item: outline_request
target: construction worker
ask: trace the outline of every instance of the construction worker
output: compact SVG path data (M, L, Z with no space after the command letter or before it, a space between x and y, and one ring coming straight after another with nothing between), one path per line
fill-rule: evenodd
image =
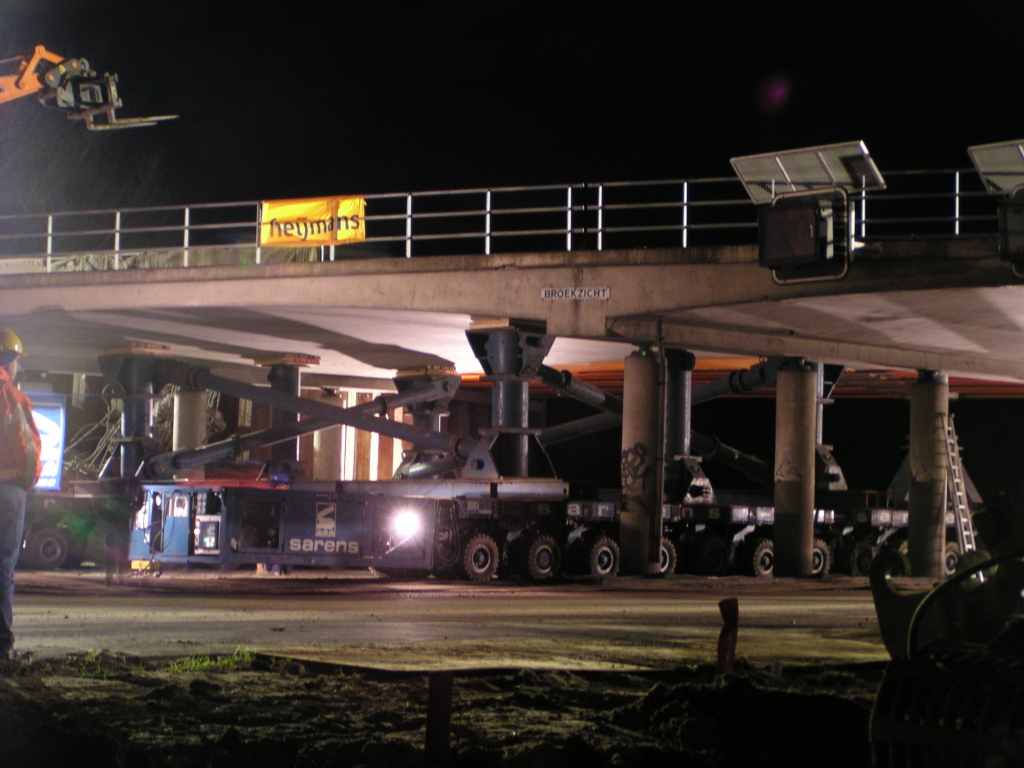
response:
M14 636L12 628L13 574L22 545L27 491L33 488L41 473L41 440L33 418L31 402L14 384L19 365L19 358L24 354L21 339L10 329L0 329L0 659L14 660L18 657L14 649Z

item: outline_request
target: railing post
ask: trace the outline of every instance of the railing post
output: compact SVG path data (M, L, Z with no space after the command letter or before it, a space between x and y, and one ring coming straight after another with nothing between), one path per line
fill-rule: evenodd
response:
M115 230L114 253L114 269L118 270L120 266L120 248L121 226L121 212L117 211L115 214Z
M599 185L598 190L598 198L597 205L598 209L597 214L597 251L603 251L603 185Z
M46 272L52 272L53 235L53 214L47 216L47 236L46 259Z
M862 240L866 237L866 178L862 177L862 184L860 198L860 236Z
M684 249L688 247L688 181L684 181L682 188L682 240L681 244Z
M954 234L958 236L960 233L960 172L956 171L954 174Z
M256 229L255 252L254 261L258 266L261 262L262 220L262 205L257 202L256 217Z
M566 230L566 250L571 252L572 248L572 187L571 185L567 187L567 207Z
M491 229L492 193L488 189L485 194L485 255L491 255Z
M190 209L187 205L184 209L183 247L183 266L188 268L189 264L190 225Z
M412 254L413 230L413 196L411 193L407 195L406 220L406 247L405 258L411 258Z

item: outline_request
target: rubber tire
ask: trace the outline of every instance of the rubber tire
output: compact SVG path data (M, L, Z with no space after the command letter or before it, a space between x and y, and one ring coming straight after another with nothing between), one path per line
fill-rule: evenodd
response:
M758 538L753 541L749 550L748 562L750 575L763 578L772 576L774 565L774 544L772 539L764 538Z
M607 536L600 536L590 541L587 550L587 573L593 576L608 577L613 577L617 575L620 567L620 551L616 542Z
M69 547L66 537L58 530L54 528L46 528L32 532L26 539L24 554L26 559L26 565L41 570L56 570L62 568L68 560L69 552Z
M961 550L958 542L946 542L944 557L945 572L948 577L955 573L961 558Z
M819 578L827 574L831 569L831 552L827 544L824 540L816 538L813 543L812 562L812 571L811 576Z
M464 547L460 563L460 572L468 580L477 583L488 583L496 574L500 558L498 545L490 534L479 533L469 538Z
M543 582L552 580L558 574L561 562L561 555L559 547L556 541L552 536L545 534L536 534L528 541L523 553L523 575L535 582Z
M852 576L863 577L869 576L871 565L875 555L874 550L869 542L862 540L854 544L849 555L849 571Z
M99 566L112 565L126 565L128 560L127 551L127 531L120 531L110 524L104 521L99 521L88 535L85 550L87 559Z
M676 547L671 540L662 538L660 557L660 574L665 575L674 574L678 563L678 556Z
M714 576L723 576L728 569L729 551L727 544L718 535L704 535L694 546L694 566L699 574Z

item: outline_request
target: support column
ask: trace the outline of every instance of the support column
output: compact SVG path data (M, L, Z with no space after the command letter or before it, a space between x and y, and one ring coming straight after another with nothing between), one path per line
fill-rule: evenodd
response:
M267 378L273 390L297 396L300 394L300 368L296 365L278 363L272 365ZM276 463L290 461L296 461L298 457L298 439L293 439L270 445L271 462ZM274 408L271 414L271 427L275 428L298 420L298 414Z
M187 390L182 389L174 394L173 410L172 451L202 446L206 442L207 430L208 392L204 390Z
M342 477L342 458L343 428L339 425L315 431L313 438L313 452L314 470L313 479L320 481L340 481ZM334 390L324 389L321 396L323 402L342 408L347 407L347 396L339 396Z
M908 524L908 555L913 576L940 578L944 577L945 521L945 497L947 465L945 435L949 395L947 375L932 371L920 371L918 381L911 387L910 408L910 478Z
M206 390L188 390L182 389L175 393L173 404L172 450L177 450L200 447L205 444L207 435L208 394ZM182 473L191 480L202 480L205 476L204 467L193 467Z
M663 459L661 396L659 390L660 366L658 357L648 350L635 352L624 360L624 381L621 470L623 506L620 523L621 573L625 575L652 575L660 572L660 561L663 491L659 466Z
M811 576L812 570L814 527L815 456L817 425L817 371L800 360L790 360L779 370L777 380L774 503L774 576Z
M688 475L681 457L690 455L692 399L692 371L696 361L692 352L676 349L665 349L666 360L665 435L665 490L667 503L680 503L687 490L682 486Z
M122 402L122 435L125 440L121 445L121 477L134 477L142 458L142 449L138 440L151 436L152 418L152 398L153 389L151 380L150 359L137 356L128 356L119 380L125 391L126 398Z

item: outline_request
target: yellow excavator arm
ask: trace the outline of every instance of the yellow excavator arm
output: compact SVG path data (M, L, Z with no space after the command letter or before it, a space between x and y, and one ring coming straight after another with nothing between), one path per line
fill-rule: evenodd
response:
M132 118L119 118L114 111L123 106L117 91L117 74L104 73L101 77L91 70L86 59L67 59L49 51L40 44L31 55L0 60L0 67L15 68L14 74L0 74L0 104L35 94L42 104L66 111L70 120L83 120L88 130L106 130L150 126L166 120L176 119L177 115L168 115Z

